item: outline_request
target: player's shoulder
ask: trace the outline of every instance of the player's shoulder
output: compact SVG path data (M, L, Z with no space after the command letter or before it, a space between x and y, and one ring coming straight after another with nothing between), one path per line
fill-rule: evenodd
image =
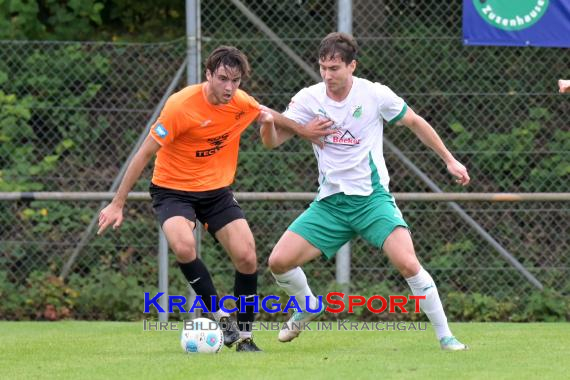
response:
M175 93L169 98L173 99L184 99L189 98L203 94L202 93L204 83L199 83L201 84L196 84L187 86Z
M318 98L324 94L326 94L326 88L324 82L320 82L315 84L308 87L305 87L298 91L294 98L299 99Z
M363 86L367 87L374 86L379 82L374 82L365 78L357 77L358 76L353 76L353 83L357 85L358 86Z
M367 79L355 77L355 82L359 88L359 93L375 94L378 98L390 98L396 95L392 89L386 85L378 81L371 81Z
M236 104L239 108L248 108L250 107L256 108L260 107L256 99L245 91L241 89L237 89L233 97L232 102Z
M381 83L376 81L372 81L368 79L364 78L357 77L353 77L353 82L360 91L365 90L373 91L377 91L385 87L387 87Z
M250 95L245 91L241 89L237 89L234 95L234 99L239 102L247 102L252 96Z
M188 102L194 102L203 101L202 88L202 84L197 84L188 86L173 94L168 98L167 103L170 107L179 107L183 105L187 105Z

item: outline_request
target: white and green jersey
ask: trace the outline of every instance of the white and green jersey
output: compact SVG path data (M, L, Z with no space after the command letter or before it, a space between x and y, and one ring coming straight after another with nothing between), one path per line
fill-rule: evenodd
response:
M321 149L313 144L313 148L318 161L319 175L319 192L316 200L341 192L347 195L370 195L375 187L381 186L388 193L389 177L383 155L383 119L392 125L403 117L407 109L406 103L386 86L353 76L353 84L349 94L342 102L336 102L327 96L324 82L302 89L292 99L284 115L304 125L317 116L329 118L334 122L335 133L325 137L325 147Z

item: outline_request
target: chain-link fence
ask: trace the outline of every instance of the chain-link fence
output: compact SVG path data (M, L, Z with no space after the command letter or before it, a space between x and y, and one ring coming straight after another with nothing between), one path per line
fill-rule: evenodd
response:
M464 47L461 38L461 2L353 0L353 31L361 47L356 75L388 85L433 125L453 153L469 168L472 179L468 192L566 192L570 177L570 98L556 94L557 78L570 76L570 51L564 49ZM0 191L108 191L169 85L182 88L186 79L172 83L185 58L185 40L159 44L65 43L0 41ZM46 318L69 315L80 318L131 318L141 311L142 293L156 288L158 229L148 203L130 202L125 211L126 219L120 231L89 239L78 255L65 282L56 279L97 212L99 202L0 202L0 296L7 300L0 316L11 318ZM233 44L244 50L250 60L254 74L243 86L263 104L282 111L296 91L315 83L314 76L294 62L296 56L317 74L317 46L322 37L337 28L337 1L221 1L201 0L201 52L203 59L216 45ZM443 297L476 294L511 300L533 290L532 285L445 203L399 202L412 231L418 256L436 279ZM567 295L570 290L569 202L498 203L460 203L461 207L550 290ZM244 133L234 191L316 191L317 169L309 143L296 138L271 152L262 148L256 127ZM271 249L288 224L307 206L306 202L259 202L242 202L256 240L260 266L260 293L277 293L265 263ZM351 291L361 294L406 291L405 283L378 250L359 240L352 242ZM385 137L444 191L457 191L440 160L405 128L389 127ZM234 271L222 248L206 235L201 248L221 293L231 293ZM392 150L386 149L386 161L392 177L391 190L397 192L432 191ZM316 292L323 293L336 287L334 262L317 261L306 268ZM171 265L171 294L184 294L185 288L177 269ZM134 190L146 191L151 174L150 166ZM20 302L31 302L36 314L21 306ZM451 311L455 318L470 318L459 310ZM268 35L264 25L278 37Z

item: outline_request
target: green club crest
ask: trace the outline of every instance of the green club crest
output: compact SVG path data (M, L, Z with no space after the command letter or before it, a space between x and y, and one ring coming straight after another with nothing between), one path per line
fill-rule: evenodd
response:
M525 29L533 25L544 16L549 6L549 0L473 0L473 4L480 16L489 24L497 28L508 31L517 31Z
M362 115L362 106L359 105L354 107L353 108L352 116L357 119L361 117Z

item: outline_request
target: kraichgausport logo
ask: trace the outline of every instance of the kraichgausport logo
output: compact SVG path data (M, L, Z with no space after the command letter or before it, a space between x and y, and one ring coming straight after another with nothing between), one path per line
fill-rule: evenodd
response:
M335 314L343 312L354 313L356 307L364 307L372 313L377 314L385 312L392 313L400 312L406 314L410 312L415 313L420 313L420 301L425 299L427 295L390 295L386 297L375 295L368 297L360 295L346 295L340 292L330 292L325 297L317 296L317 305L311 306L307 295L305 300L306 310L302 310L295 296L285 297L283 304L280 297L273 295L262 297L258 295L239 296L239 310L237 306L238 297L227 295L220 298L211 295L212 310L208 310L201 296L197 295L192 304L188 309L186 296L178 295L167 295L163 292L159 292L154 295L144 292L144 313L150 313L151 307L160 313L172 313L176 310L181 313L190 313L199 310L205 313L221 310L227 313L240 312L245 312L247 306L252 306L255 314L261 311L271 314L282 312L286 313L292 310L299 312L320 313L323 309L327 312ZM236 303L236 307L227 308L225 303L228 299ZM166 304L164 309L161 303L162 296L166 296L163 300Z
M525 29L533 25L543 17L549 6L549 0L473 0L473 4L479 15L489 24L497 28L508 31L517 31Z

